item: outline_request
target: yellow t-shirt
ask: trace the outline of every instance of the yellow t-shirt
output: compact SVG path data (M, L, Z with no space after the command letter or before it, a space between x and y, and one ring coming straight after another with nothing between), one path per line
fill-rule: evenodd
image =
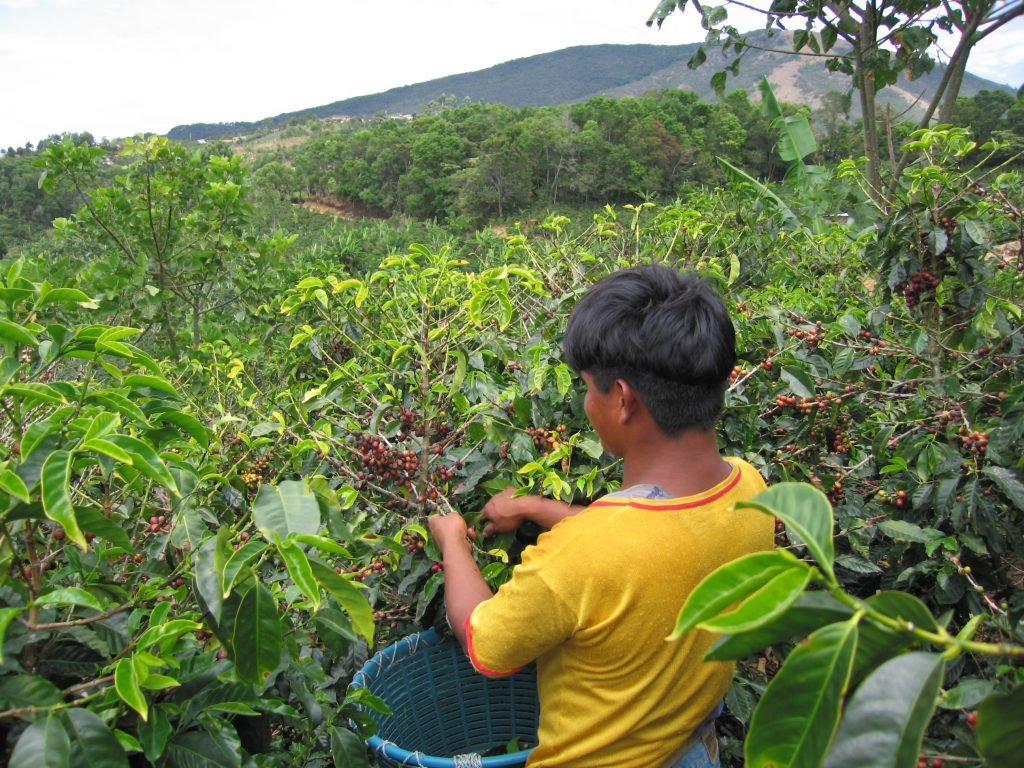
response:
M473 611L467 622L468 646L474 666L486 675L508 674L536 659L540 705L539 742L527 765L531 767L648 768L662 764L685 741L723 697L731 682L732 664L701 660L715 638L705 631L693 631L676 641L666 642L687 595L710 571L745 554L773 547L774 520L760 511L732 509L734 502L754 497L766 486L755 468L740 459L727 459L734 466L727 479L700 495L666 500L612 496L598 500L575 516L562 520L526 549L509 582Z

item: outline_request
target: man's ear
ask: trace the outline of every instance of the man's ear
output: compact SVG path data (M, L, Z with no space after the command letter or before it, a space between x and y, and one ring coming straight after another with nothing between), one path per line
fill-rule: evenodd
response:
M626 424L636 416L638 407L642 404L636 392L626 379L615 379L614 386L615 403L618 409L618 419L620 424Z

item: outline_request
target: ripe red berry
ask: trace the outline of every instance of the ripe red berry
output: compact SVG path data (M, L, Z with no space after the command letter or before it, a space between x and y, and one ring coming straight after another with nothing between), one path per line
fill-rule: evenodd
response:
M965 718L968 725L972 727L976 726L977 720L977 715L976 711L968 712Z

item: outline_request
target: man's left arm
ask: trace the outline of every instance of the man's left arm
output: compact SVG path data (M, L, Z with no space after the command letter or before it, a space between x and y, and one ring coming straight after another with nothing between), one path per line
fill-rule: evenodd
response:
M444 571L446 609L449 623L453 633L467 653L466 622L477 605L491 598L493 594L483 577L472 555L472 545L468 536L469 532L465 520L458 514L451 513L444 515L435 515L427 519L431 534L441 552Z

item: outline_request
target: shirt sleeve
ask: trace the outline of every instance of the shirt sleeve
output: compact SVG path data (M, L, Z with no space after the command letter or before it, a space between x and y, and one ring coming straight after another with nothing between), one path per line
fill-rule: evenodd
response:
M501 676L513 673L572 636L577 623L575 614L551 588L540 574L540 564L535 557L528 559L524 554L524 561L514 569L512 579L500 587L495 596L479 604L472 612L466 622L467 647L472 664L480 672L489 676Z

